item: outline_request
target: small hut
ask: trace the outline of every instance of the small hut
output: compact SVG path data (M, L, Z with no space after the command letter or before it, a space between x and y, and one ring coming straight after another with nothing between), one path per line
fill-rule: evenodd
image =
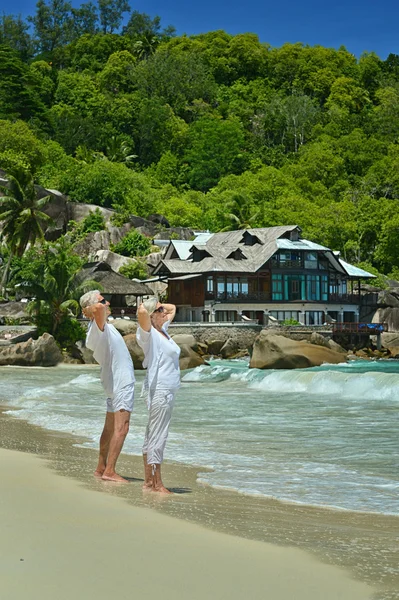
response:
M84 265L78 275L79 282L92 281L98 282L101 293L110 303L113 315L119 315L123 314L130 315L135 314L137 305L141 302L143 297L152 295L151 288L140 282L133 281L117 273L105 262L91 262Z

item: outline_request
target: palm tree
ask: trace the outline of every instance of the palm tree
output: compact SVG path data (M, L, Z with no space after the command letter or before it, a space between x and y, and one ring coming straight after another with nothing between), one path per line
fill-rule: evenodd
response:
M8 175L8 186L0 186L0 190L3 194L0 198L0 219L2 226L0 238L6 241L9 249L9 255L7 263L4 268L1 285L3 295L8 279L11 261L14 256L22 256L28 245L34 245L37 240L44 241L43 227L53 222L50 216L44 213L43 209L51 199L50 195L39 199L35 189L32 174L22 171L16 177Z
M230 220L231 224L222 229L221 231L225 231L247 229L254 228L256 220L260 216L260 211L253 212L253 207L250 198L247 196L239 193L235 193L232 198L226 205L226 207L229 212L223 214Z
M83 261L71 252L71 245L62 237L57 243L46 247L44 252L44 256L40 259L42 271L41 276L37 277L33 271L28 278L20 283L21 290L34 299L29 306L30 313L34 315L39 325L41 323L57 340L60 326L71 317L77 316L80 310L78 299L84 293L92 289L100 289L97 281L86 281L82 284L78 276Z

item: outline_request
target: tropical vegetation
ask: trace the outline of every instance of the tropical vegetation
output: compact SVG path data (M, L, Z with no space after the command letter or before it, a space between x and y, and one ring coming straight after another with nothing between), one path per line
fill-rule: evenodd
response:
M384 60L371 51L356 57L346 50L288 42L278 49L260 41L255 34L231 35L222 30L190 36L177 36L173 26L164 27L158 18L131 10L128 0L101 0L74 8L68 1L38 0L35 13L27 20L5 13L0 19L0 168L8 173L23 172L47 189L58 189L73 200L116 210L115 223L125 223L131 215L146 217L155 212L164 215L172 225L215 231L298 223L305 237L340 251L347 261L367 265L386 275L399 272L399 211L399 55L391 54ZM3 239L9 244L3 256L18 254L25 243L35 244L34 235L22 234L22 220L13 220L22 235L3 227ZM86 228L75 233L77 237L103 225L98 214ZM125 239L126 255L133 253ZM40 230L36 228L36 240L41 240Z

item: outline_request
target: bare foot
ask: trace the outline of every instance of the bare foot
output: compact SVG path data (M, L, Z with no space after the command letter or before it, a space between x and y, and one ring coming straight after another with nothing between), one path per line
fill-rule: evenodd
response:
M154 492L157 492L163 494L173 494L173 492L169 490L162 485L156 488L152 488L153 493Z
M116 473L110 476L103 474L102 476L102 480L105 481L119 482L123 483L127 483L127 480L121 476Z
M94 476L100 478L101 478L104 472L105 471L102 471L97 469L94 473Z

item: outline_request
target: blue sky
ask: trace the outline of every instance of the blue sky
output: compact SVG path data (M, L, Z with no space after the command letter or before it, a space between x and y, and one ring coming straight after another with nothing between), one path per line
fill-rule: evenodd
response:
M164 26L171 24L176 27L178 34L195 34L219 29L223 29L232 34L247 32L255 32L262 42L266 42L274 46L280 46L286 42L301 42L311 45L317 44L337 48L342 45L358 57L363 51L374 51L384 60L390 52L399 54L399 3L392 0L331 0L327 2L320 0L276 0L269 2L258 0L202 0L195 2L184 0L130 0L132 8L153 16L160 15ZM8 14L33 14L35 10L35 0L1 0L1 10ZM73 6L78 6L80 2L72 0Z

